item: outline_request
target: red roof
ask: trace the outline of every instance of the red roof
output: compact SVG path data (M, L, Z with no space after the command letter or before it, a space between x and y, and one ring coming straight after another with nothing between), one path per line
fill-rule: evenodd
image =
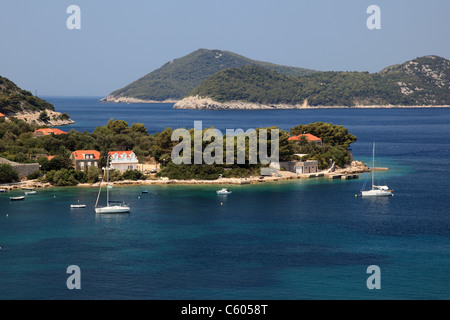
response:
M85 158L85 155L94 155L94 159L92 160L99 160L100 158L100 152L99 152L95 150L78 150L74 152L73 151L72 155L75 155L75 159L78 160L91 160Z
M323 140L313 135L308 133L309 134L303 134L296 136L291 137L287 140L294 141L300 141L303 136L309 141L321 141Z
M120 158L123 154L127 154L125 155L129 158L132 156L130 155L134 153L133 151L111 151L107 153L111 156L115 156L113 155L118 154Z
M6 117L4 114L0 113L0 117Z
M38 129L34 132L37 133L42 133L44 135L49 135L53 134L58 135L63 134L67 134L67 133L59 129L53 128L46 128L42 129Z

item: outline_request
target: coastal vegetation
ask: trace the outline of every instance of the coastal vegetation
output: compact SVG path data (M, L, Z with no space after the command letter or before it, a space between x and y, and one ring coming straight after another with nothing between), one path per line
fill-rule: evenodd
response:
M218 102L229 102L240 101L265 105L277 105L340 106L352 107L362 105L450 105L450 60L435 56L427 56L410 61L403 64L389 67L378 73L358 72L317 72L309 75L297 76L284 75L277 72L256 66L244 66L237 68L230 68L219 72L204 81L197 87L189 92L187 97L209 98Z
M41 136L32 135L39 126L27 123L21 120L12 118L11 121L0 121L0 158L21 163L39 163L41 172L33 173L32 177L58 186L70 186L82 183L96 183L101 175L101 168L106 166L108 152L114 150L132 150L141 162L153 158L162 165L156 177L167 177L171 179L191 179L214 180L220 177L247 177L260 175L260 169L268 166L260 161L254 162L250 157L252 145L246 133L239 133L234 136L223 136L223 145L222 162L193 164L187 163L175 164L172 158L172 151L179 141L172 141L173 129L169 128L150 135L144 125L137 123L130 125L126 121L110 119L105 126L99 126L91 133L72 130L66 134ZM331 162L342 167L350 163L350 155L347 150L351 143L356 141L356 137L350 134L344 127L325 123L316 123L293 127L290 132L275 127L255 129L256 136L260 144L267 144L267 157L276 150L272 150L273 129L279 130L278 152L280 161L301 160L297 154L302 154L302 160L318 160L320 168L326 168ZM70 156L76 150L98 150L101 155L97 168L92 166L87 171L75 171ZM136 169L123 172L115 170L110 173L110 181L131 180L144 180L148 177ZM322 147L307 141L289 141L290 137L302 133L310 133L323 139ZM18 180L12 175L9 167L2 166L2 181ZM231 165L227 158L227 145L232 145L234 158ZM210 140L202 138L201 149L204 150L214 142L214 138ZM243 151L245 157L242 162L238 156L239 151ZM189 134L194 142L194 129L189 129ZM210 128L205 128L202 132L204 136ZM190 152L194 158L195 147ZM261 135L262 129L268 134ZM215 156L217 149L211 154Z
M318 145L317 143L307 141L304 137L297 143L294 144L294 152L297 154L306 154L302 158L302 160L317 160L319 167L321 170L325 169L334 163L339 167L343 167L351 162L351 155L349 151L350 145L357 140L357 137L349 133L347 129L342 126L330 124L330 123L319 122L306 125L298 125L291 129L291 135L295 136L308 133L321 138L322 140L322 145Z
M0 76L0 113L7 115L15 114L16 113L26 111L41 111L50 110L54 111L54 106L48 102L44 100L32 95L29 91L20 89L15 83L8 79Z
M17 181L19 178L17 172L13 170L12 166L8 164L0 164L0 183L11 183L9 182Z

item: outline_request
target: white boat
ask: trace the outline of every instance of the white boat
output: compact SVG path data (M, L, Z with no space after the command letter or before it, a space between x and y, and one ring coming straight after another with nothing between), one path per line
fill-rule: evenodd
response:
M24 196L21 196L17 197L10 197L10 200L13 201L18 201L25 200L25 197Z
M364 182L363 189L361 193L363 197L384 197L393 196L393 190L390 190L388 186L379 186L375 185L375 142L373 145L372 166L372 189L368 190L364 190L367 178L367 174Z
M8 191L5 189L0 189L0 193L5 193Z
M79 205L71 205L71 208L86 208L86 205L82 204L77 204Z
M233 192L227 189L228 188L223 188L223 189L216 191L218 195L225 195L230 194Z
M125 203L122 201L110 201L109 190L113 187L109 185L109 172L110 168L109 166L110 160L110 156L108 156L107 167L103 169L107 172L107 199L106 206L102 207L98 205L99 200L101 192L101 187L102 183L100 183L100 188L95 206L95 212L98 214L108 214L125 213L129 213L131 210L129 206Z
M22 190L27 191L34 191L34 188L32 187L22 187Z
M78 204L73 204L72 203L71 208L75 209L80 208L86 208L86 205L84 204L80 204L78 200Z
M27 195L33 195L38 193L35 191L29 191L24 193Z

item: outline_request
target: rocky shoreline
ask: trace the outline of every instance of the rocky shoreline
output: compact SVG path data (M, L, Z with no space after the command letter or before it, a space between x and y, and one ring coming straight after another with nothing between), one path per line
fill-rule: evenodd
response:
M50 110L46 110L47 113L50 119L49 121L45 122L39 120L39 117L41 113L41 111L25 111L20 113L16 113L9 116L14 117L22 120L29 123L34 123L38 125L55 126L60 126L67 125L75 123L76 122L70 119L66 120L58 119L59 117L62 113Z
M99 100L100 102L113 103L128 103L126 104L133 103L142 103L146 104L157 103L175 103L179 101L180 100L174 100L170 99L162 101L151 100L147 100L130 97L119 97L111 96L111 95L107 97Z
M256 176L245 178L223 178L215 180L180 180L164 178L133 181L129 180L110 182L110 185L117 186L140 186L163 185L247 185L293 180L320 178L328 178L333 179L337 177L344 179L344 178L355 179L359 174L367 172L367 167L362 161L354 161L350 166L332 171L327 170L310 174L298 174L286 171L279 171L277 175L261 177L262 176ZM15 189L28 188L45 188L54 187L49 183L43 183L36 180L32 180L0 185L0 189L5 188L10 191ZM105 187L107 182L98 182L93 184L85 183L76 185L76 187L91 188L99 188L101 183ZM387 170L387 168L378 168L378 170Z
M280 104L274 104L268 105L257 103L253 103L241 101L217 102L210 98L202 98L198 96L190 96L178 101L174 106L175 109L194 109L217 110L263 110L286 109L361 109L390 108L449 108L449 105L439 105L417 106L384 105L359 105L350 107L346 106L310 106L305 103L296 105Z

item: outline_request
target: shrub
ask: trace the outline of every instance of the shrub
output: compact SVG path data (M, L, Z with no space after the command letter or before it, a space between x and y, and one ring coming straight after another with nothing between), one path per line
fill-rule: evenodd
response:
M39 178L40 176L41 178L42 173L38 170L34 172L27 176L29 177L26 177L30 180L34 180Z
M138 170L129 170L123 173L123 179L128 180L134 180L132 181L141 180L145 180L146 178L146 177L143 173Z
M7 164L0 164L0 183L8 183L12 182L20 180L19 179L18 173L13 169L11 165Z

